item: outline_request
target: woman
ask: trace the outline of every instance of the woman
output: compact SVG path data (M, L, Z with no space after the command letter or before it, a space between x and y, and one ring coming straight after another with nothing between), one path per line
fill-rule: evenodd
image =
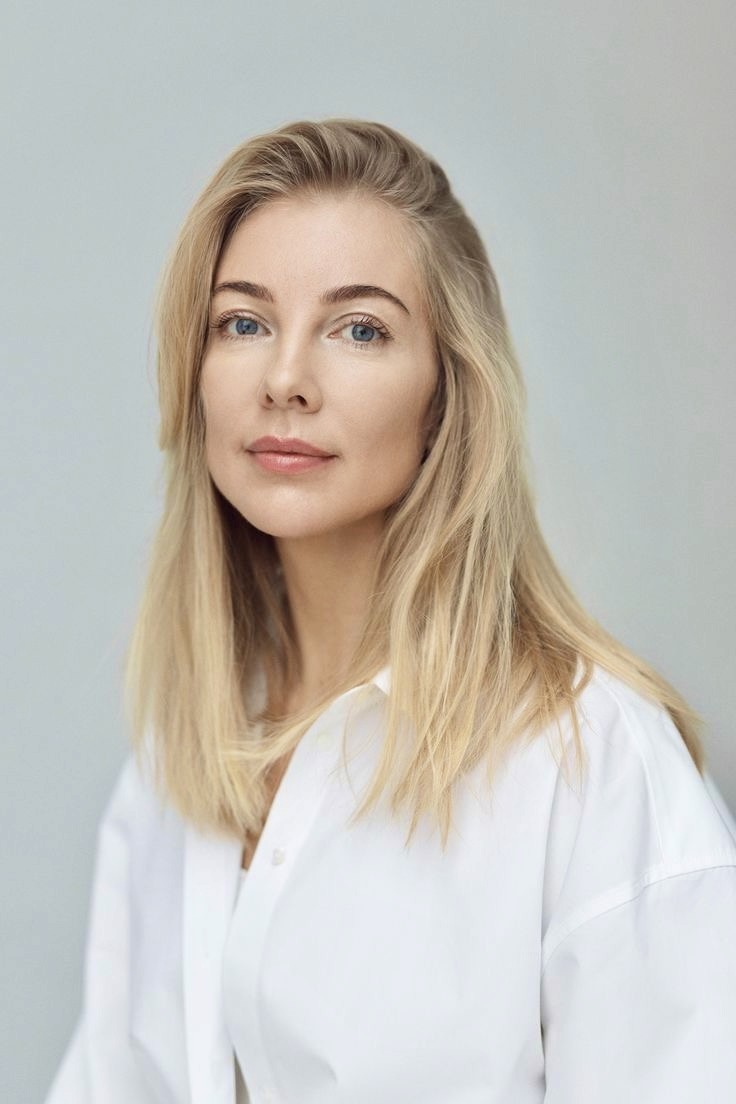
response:
M164 274L157 309L162 448L167 460L167 498L126 668L134 746L100 825L86 957L83 1009L47 1104L217 1104L283 1102L426 1104L557 1104L726 1100L736 1084L736 825L706 771L697 715L658 673L605 632L576 602L550 557L536 521L524 450L524 389L486 249L436 161L396 131L375 122L335 119L291 124L243 143L225 160L189 213Z

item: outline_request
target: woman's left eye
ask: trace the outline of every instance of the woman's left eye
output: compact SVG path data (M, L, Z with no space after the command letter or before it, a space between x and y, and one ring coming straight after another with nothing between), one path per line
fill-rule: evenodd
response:
M337 332L350 331L349 339L354 346L360 348L380 344L389 339L390 335L387 329L375 319L366 317L349 321Z

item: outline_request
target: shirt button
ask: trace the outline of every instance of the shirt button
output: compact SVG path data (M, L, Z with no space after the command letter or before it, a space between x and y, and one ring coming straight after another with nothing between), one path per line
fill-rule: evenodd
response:
M316 737L316 741L319 746L324 747L328 745L330 741L329 733L322 732Z
M286 857L286 853L283 849L277 848L272 851L272 858L271 860L273 865L278 865L284 862ZM268 1099L267 1095L264 1099Z

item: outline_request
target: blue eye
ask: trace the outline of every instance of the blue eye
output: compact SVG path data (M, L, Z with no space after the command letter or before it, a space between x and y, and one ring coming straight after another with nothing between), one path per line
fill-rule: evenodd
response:
M385 344L391 337L389 331L378 320L366 315L344 325L343 330L350 330L351 344L357 349L366 349L371 345L376 346Z
M359 323L352 324L351 335L354 340L361 342L369 342L373 336L377 333L376 328L370 325Z
M242 316L238 316L230 321L235 321L236 325L235 327L237 334L241 336L255 333L259 324L254 319Z
M243 337L255 336L261 323L251 317L230 312L223 315L210 325L210 329L218 333L226 340L237 340ZM235 332L229 328L232 322L236 323Z

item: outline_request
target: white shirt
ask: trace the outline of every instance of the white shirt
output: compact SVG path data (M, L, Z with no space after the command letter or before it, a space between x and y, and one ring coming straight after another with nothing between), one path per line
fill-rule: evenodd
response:
M237 1021L238 1010L237 1006L231 1010L228 1026L229 1034L235 1041L236 1079L236 1104L251 1104L238 1055L239 1048L237 1044L238 1029L234 1026ZM238 932L239 925L233 922L231 926L225 953L223 978L227 980L229 976L237 974L237 964L240 947ZM248 871L244 869L240 873L240 882L236 904L236 911L242 895L242 888ZM242 904L240 908L242 914Z
M443 856L437 831L423 821L409 850L404 848L407 826L382 807L350 829L345 825L375 766L391 672L385 667L373 682L338 697L303 736L284 774L240 894L241 841L195 831L157 798L129 760L101 824L86 956L85 1005L47 1104L235 1104L235 1051L253 1104L666 1104L730 1100L736 1088L736 824L708 773L702 780L668 714L599 668L578 702L588 766L581 797L568 787L543 736L508 760L489 801L480 766L456 791L452 833ZM340 762L340 739L349 705L360 709L349 746L349 779Z

